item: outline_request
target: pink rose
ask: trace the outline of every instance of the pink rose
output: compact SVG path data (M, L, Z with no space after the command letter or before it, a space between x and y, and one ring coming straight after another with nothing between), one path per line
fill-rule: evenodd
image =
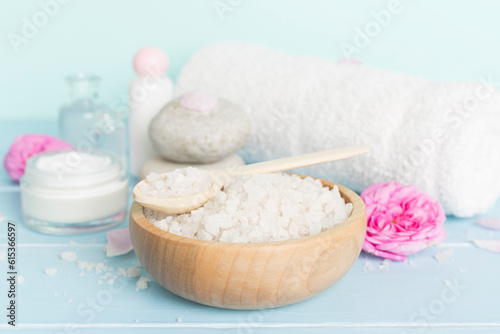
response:
M444 229L445 214L440 204L429 195L411 185L405 186L396 181L375 184L362 191L361 197L365 202L368 218L366 238L362 249L374 255L396 261L404 261L406 256L424 249L431 242L438 243L444 239L447 235Z
M18 182L24 174L24 172L27 160L32 156L38 153L51 150L56 150L60 149L71 148L71 145L57 138L45 135L24 135L16 138L11 146L9 151L4 159L4 166L11 179Z

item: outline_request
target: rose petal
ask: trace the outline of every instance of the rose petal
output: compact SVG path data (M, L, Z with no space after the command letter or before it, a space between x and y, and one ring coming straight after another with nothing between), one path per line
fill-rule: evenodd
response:
M476 246L485 250L495 253L500 253L500 240L472 240Z
M404 261L406 258L406 256L394 254L388 252L380 251L376 249L370 244L365 241L364 245L363 246L363 250L373 255L380 257L389 259L395 261Z
M488 218L484 219L477 219L477 223L482 226L489 229L500 230L500 219L496 218Z
M111 257L125 254L131 251L133 248L128 227L123 229L118 229L112 230L107 232L107 237L108 241L106 249L106 253L107 257Z
M387 243L379 245L376 248L381 251L390 251L393 253L401 255L410 255L426 248L428 243L422 242L413 242L409 241L402 243Z

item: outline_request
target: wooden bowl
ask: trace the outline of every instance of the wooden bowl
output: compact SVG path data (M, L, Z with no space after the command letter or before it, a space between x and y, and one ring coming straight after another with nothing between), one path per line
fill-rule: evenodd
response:
M325 290L341 279L349 270L359 255L365 238L367 218L364 203L358 195L348 188L337 185L342 196L346 202L353 204L353 212L345 222L321 233L307 237L278 242L254 243L232 243L205 241L174 235L155 226L146 219L142 206L134 201L130 213L130 233L135 252L141 264L152 278L172 293L195 302L221 308L246 310L278 307L295 303L309 298ZM321 179L322 184L331 188L337 184Z

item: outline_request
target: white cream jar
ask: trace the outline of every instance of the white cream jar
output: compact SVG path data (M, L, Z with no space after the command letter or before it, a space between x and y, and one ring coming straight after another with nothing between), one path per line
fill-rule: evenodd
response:
M67 150L40 153L30 158L27 163L24 175L21 180L21 195L23 214L27 225L41 232L53 234L73 234L91 232L108 228L117 225L125 219L128 206L128 179L125 170L118 157L109 152L94 150L90 153Z

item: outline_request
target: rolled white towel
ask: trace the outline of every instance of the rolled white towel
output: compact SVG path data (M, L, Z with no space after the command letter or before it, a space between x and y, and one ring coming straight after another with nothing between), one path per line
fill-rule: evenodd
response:
M195 54L182 71L178 79L177 95L193 90L205 91L244 105L252 120L252 134L247 144L240 153L247 162L253 162L338 147L367 144L372 148L370 154L344 161L309 167L300 172L336 181L360 192L373 183L397 180L405 184L413 184L435 197L443 206L448 214L459 216L470 216L484 212L492 206L500 194L500 92L494 88L492 77L476 82L433 82L425 79L385 71L360 65L342 64L312 57L296 56L274 51L261 46L232 43L211 45Z

